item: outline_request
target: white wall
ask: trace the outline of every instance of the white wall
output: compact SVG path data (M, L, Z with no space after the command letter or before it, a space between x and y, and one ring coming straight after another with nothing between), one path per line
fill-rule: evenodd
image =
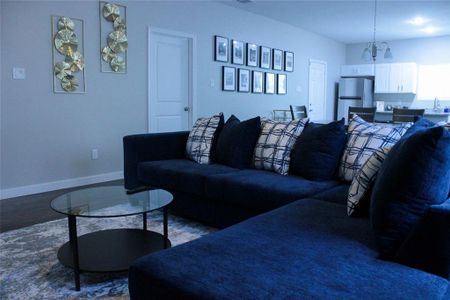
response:
M123 166L122 137L129 134L146 132L147 127L147 28L151 26L195 34L198 42L198 75L197 82L198 116L207 115L222 111L227 118L232 112L243 119L258 115L268 116L273 109L287 109L289 104L306 104L308 84L308 61L310 58L328 61L328 119L333 117L334 85L339 76L339 66L345 63L345 46L330 39L263 17L221 4L203 1L185 2L131 1L123 3L128 6L128 74L100 73L99 9L98 1L1 1L1 72L3 88L1 94L1 189L5 189L119 171ZM288 73L288 96L276 96L221 92L221 63L213 62L213 38L215 34L295 52L295 73ZM87 95L53 94L52 89L52 45L50 15L64 15L83 19L85 23L85 46ZM13 66L24 67L26 71L26 80L12 80L11 74ZM90 151L94 148L99 149L99 160L90 160ZM209 84L212 78L216 84L212 89ZM296 91L297 86L301 88L301 92Z
M393 59L389 60L384 59L382 52L379 58L377 58L377 63L415 62L418 64L446 64L450 63L450 35L445 36L430 38L414 39L391 41L389 43L393 55ZM393 94L389 95L376 95L376 100L383 100L410 104L414 107L433 108L433 101L417 101L414 95L397 95ZM367 43L362 44L352 44L346 46L346 64L367 64L361 57L363 50L367 45ZM450 106L450 101L443 101L440 103L444 106Z

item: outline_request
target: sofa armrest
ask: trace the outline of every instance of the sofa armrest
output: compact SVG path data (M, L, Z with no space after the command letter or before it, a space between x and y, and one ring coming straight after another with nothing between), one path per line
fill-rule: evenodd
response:
M138 189L142 187L142 185L137 178L137 167L140 162L171 159L185 158L186 144L189 133L190 132L185 131L181 132L160 133L146 134L142 134L125 136L123 139L124 155L124 170L125 188L130 190L133 189Z
M397 255L396 261L403 264L435 274L450 280L450 198L440 205L432 205L420 223L415 229L402 246Z

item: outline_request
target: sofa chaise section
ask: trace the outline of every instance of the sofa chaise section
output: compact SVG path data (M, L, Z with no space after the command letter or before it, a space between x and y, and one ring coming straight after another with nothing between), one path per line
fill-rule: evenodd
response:
M378 259L369 220L362 218L347 218L345 205L313 199L303 199L189 243L142 257L131 266L129 276L129 287L131 299L221 299L449 299L449 282L445 278L400 264Z

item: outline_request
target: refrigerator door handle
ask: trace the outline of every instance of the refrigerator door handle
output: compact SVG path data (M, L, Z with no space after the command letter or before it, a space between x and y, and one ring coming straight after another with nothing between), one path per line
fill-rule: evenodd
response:
M354 97L350 96L343 96L339 97L339 100L362 100L362 97L358 96Z

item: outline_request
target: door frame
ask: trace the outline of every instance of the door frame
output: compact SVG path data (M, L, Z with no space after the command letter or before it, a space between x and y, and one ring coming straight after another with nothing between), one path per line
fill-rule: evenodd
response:
M152 66L151 63L151 46L152 42L151 38L152 34L159 34L176 37L186 38L188 39L189 57L189 64L188 68L189 76L189 80L188 87L189 85L188 105L190 109L188 113L188 126L191 127L197 115L197 39L196 35L188 33L170 30L154 27L148 27L148 44L147 57L148 61L147 78L147 132L155 132L151 121L154 116L152 109L155 106L156 100L151 98L150 94L151 87L150 82Z
M311 72L311 64L314 63L320 64L324 65L324 90L325 94L323 106L324 110L324 114L323 119L327 119L327 92L328 94L327 85L327 62L325 61L314 59L309 59L308 70L308 112L309 114L310 100L310 92Z

